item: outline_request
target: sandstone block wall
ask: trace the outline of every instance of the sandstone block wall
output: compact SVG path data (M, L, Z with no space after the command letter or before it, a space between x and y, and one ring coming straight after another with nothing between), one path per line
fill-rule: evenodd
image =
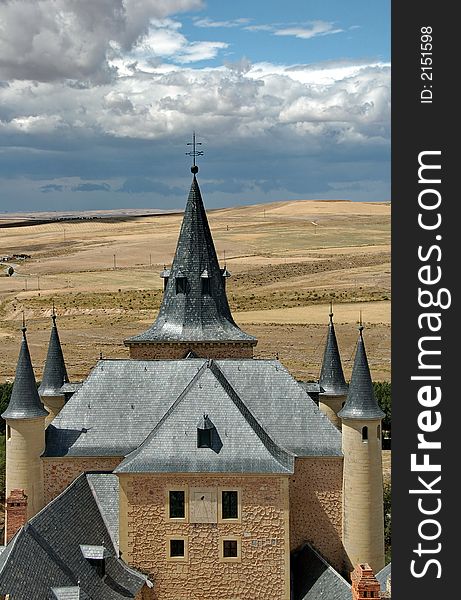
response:
M43 458L43 468L44 486L45 504L47 504L67 488L69 484L83 472L99 470L104 471L112 471L121 461L123 457L89 457L85 458L81 457L69 458L57 457L59 458Z
M154 600L268 600L289 600L289 543L288 482L286 477L247 477L199 475L188 476L130 475L120 475L120 544L123 558L132 566L150 574L154 581ZM170 521L166 513L167 489L186 487L241 489L241 522L195 523ZM219 545L221 536L235 536L241 538L241 560L237 562L222 562L219 558ZM172 536L185 537L188 545L188 560L172 561L167 559L167 540Z
M181 359L189 352L193 352L200 357L216 359L225 358L253 358L253 346L249 344L215 343L192 343L162 344L129 344L130 358L144 360L158 360Z
M345 553L342 542L342 483L343 461L342 457L336 458L295 458L295 474L289 479L290 509L290 545L292 551L306 541L310 543L340 572L344 570Z

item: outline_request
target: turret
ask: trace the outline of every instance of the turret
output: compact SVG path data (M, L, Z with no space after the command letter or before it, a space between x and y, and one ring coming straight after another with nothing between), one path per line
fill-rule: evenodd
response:
M343 543L351 565L368 563L374 572L380 571L384 565L383 481L382 472L381 423L384 413L379 407L374 392L363 337L363 326L360 325L358 342L352 374L346 402L338 415L342 420L342 446L344 457L343 486Z
M56 322L56 316L53 305L52 326L47 356L43 373L42 381L38 391L42 401L49 414L46 419L46 427L55 418L65 404L65 395L61 388L66 383L68 383L68 378Z
M1 416L6 422L6 486L5 495L7 499L21 496L23 505L27 504L26 510L22 510L22 520L32 518L44 505L43 478L41 456L45 448L45 419L48 414L41 402L37 389L26 336L26 327L22 326L23 335L10 402L8 408ZM15 513L14 524L9 522L9 509L18 502L7 502L6 519L5 527L7 542L23 523L18 520Z
M129 346L131 358L155 359L184 358L189 352L193 352L198 356L210 358L249 358L253 356L253 348L257 342L256 338L242 331L233 320L226 294L225 283L230 274L226 267L220 268L197 179L198 168L195 164L195 135L194 137L194 164L191 168L193 178L185 210L174 259L170 269L164 268L160 275L164 281L164 294L159 313L153 325L143 332L124 341L125 345Z
M335 426L341 430L341 419L337 416L345 402L348 389L344 376L334 327L333 318L332 305L330 304L329 322L327 338L319 380L319 384L321 388L321 392L319 396L319 407Z

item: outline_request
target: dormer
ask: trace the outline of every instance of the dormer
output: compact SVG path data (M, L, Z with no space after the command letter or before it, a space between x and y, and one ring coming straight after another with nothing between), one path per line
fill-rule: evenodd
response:
M106 566L105 561L110 555L108 551L104 546L92 545L88 545L80 545L80 549L83 555L90 565L94 568L98 575L102 578L105 576Z
M212 448L213 435L213 431L215 427L211 420L209 418L207 414L204 414L199 421L197 425L197 448Z
M202 296L211 296L211 279L209 274L208 269L204 269L201 274L201 292Z

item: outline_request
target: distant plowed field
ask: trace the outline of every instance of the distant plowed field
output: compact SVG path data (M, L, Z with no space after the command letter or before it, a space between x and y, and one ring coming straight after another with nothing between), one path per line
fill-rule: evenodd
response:
M366 327L366 342L374 380L390 379L390 205L386 203L356 203L340 201L298 201L249 206L209 211L209 220L220 260L232 273L227 289L235 320L248 332L258 337L256 357L278 356L295 376L308 380L318 378L328 320L329 302L333 300L338 339L346 373L349 378L357 334L356 327L361 310ZM154 320L162 299L162 281L158 275L164 264L171 265L182 216L177 214L134 218L46 223L1 229L0 255L30 253L31 259L10 262L16 272L14 277L0 276L0 382L13 377L19 346L22 311L27 318L28 336L37 377L41 377L48 342L51 310L53 300L59 316L59 328L70 379L80 379L87 375L102 351L104 357L125 357L129 354L122 340L143 330ZM2 276L7 265L0 267Z

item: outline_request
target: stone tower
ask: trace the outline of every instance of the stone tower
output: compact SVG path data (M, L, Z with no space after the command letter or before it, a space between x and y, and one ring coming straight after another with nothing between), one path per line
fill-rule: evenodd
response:
M5 412L1 415L6 422L6 484L5 497L9 498L14 489L16 495L22 491L27 498L27 520L44 507L43 479L42 466L40 457L45 448L45 419L48 414L42 404L38 393L26 336L26 328L23 326L23 338L20 350L12 393L9 405ZM8 501L7 504L5 532L12 532L8 525Z
M54 419L63 407L65 402L65 398L64 394L61 390L62 384L69 382L68 378L59 336L56 324L56 316L53 308L52 322L52 326L47 356L43 373L42 381L38 391L42 401L49 414L46 419L46 426Z
M344 457L343 490L343 543L351 565L368 563L376 574L384 565L383 479L382 474L381 423L384 414L378 405L374 392L363 339L363 326L361 325L353 369L346 402L338 415L342 420L342 446Z
M225 267L220 268L196 176L199 167L194 165L191 169L193 177L174 258L171 269L164 269L160 276L164 279L164 292L163 301L157 318L151 327L142 333L123 341L130 348L130 358L147 359L175 359L182 358L191 352L200 357L216 358L252 358L253 348L257 342L256 338L243 332L233 320L226 295L225 284L226 279L230 274Z
M344 376L335 331L333 321L332 305L330 305L329 322L327 338L321 370L319 380L319 384L322 390L319 396L319 407L335 426L341 430L341 419L337 416L345 402L348 389Z

